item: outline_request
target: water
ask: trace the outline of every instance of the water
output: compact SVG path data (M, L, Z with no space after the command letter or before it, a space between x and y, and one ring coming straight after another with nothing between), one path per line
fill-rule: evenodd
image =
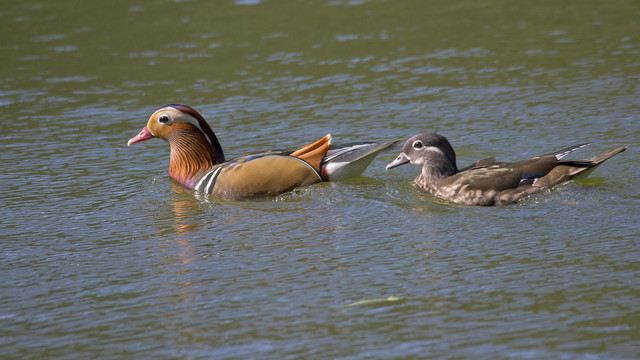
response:
M0 213L0 358L76 358L357 359L374 358L562 358L631 359L640 357L639 205L637 140L640 136L638 3L633 1L512 3L492 0L482 2L362 1L166 1L89 3L5 1L0 12L0 105L2 109ZM386 173L383 167L397 155L397 149L379 156L363 176L343 183L321 183L263 201L227 202L195 197L167 178L168 146L157 139L126 148L126 140L138 133L155 107L176 102L194 106L208 119L229 157L253 150L299 146L331 132L336 141L385 140L434 129L450 138L462 166L487 155L510 161L588 141L594 144L578 153L586 157L617 146L630 145L630 149L603 164L589 180L568 184L517 205L500 208L471 208L437 203L409 184L420 170L409 165Z

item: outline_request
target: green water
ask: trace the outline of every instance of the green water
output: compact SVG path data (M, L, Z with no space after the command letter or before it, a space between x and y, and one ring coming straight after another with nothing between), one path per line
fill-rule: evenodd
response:
M2 132L0 139L0 358L15 359L401 359L425 358L632 359L640 358L640 253L638 143L640 136L640 3L636 1L350 1L114 1L106 2L7 0L0 7L0 101ZM264 201L222 202L187 194L167 177L169 147L159 139L126 147L127 140L138 133L156 107L175 102L196 107L211 124L228 157L259 149L298 147L331 132L336 142L392 139L434 129L451 139L461 166L487 156L513 161L586 141L594 144L575 155L586 157L617 146L630 145L630 149L606 162L586 182L570 183L511 207L471 208L437 203L409 184L420 170L412 165L384 172L399 149L380 155L361 177L342 183L321 183Z

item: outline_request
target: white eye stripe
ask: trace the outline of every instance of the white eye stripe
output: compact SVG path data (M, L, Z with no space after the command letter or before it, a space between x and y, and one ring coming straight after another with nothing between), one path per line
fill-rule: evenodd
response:
M180 120L185 120L181 122L188 123L192 125L193 125L200 130L200 131L211 145L211 141L205 132L204 132L197 119L193 118L191 115L185 114L186 115L183 119L181 116Z
M175 108L169 106L158 110L154 114L161 112L165 112L165 114L158 114L157 119L158 122L164 125L168 125L174 122L178 122L187 123L192 125L196 127L202 133L209 143L213 145L211 140L209 137L200 125L197 119L190 115ZM166 116L169 120L168 122L164 122L159 119Z
M427 146L423 149L426 151L428 151L436 153L440 155L445 156L444 152L439 148L437 147L431 146Z
M443 151L439 148L434 146L425 146L423 142L421 140L417 140L413 142L412 146L415 150L422 151L429 151L444 155Z

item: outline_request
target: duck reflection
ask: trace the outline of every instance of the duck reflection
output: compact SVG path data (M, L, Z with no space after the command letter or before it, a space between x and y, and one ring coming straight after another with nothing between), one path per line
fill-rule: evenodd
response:
M190 216L199 212L199 204L194 198L192 192L174 181L170 181L171 186L173 193L170 199L170 205L172 209L173 217L173 222L172 226L174 235L169 240L171 246L179 246L177 254L183 264L191 263L196 260L197 256L196 252L193 246L190 242L190 234L198 230L201 224Z
M199 210L199 205L197 200L196 202L193 196L193 191L185 188L184 186L173 181L170 181L174 195L172 196L171 203L175 219L174 227L178 236L197 230L199 226L195 221L188 221L189 217L189 214L197 213Z

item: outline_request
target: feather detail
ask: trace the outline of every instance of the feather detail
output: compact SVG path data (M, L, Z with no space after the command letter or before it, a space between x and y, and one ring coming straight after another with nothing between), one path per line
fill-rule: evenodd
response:
M311 165L316 171L320 172L321 161L327 152L329 148L332 137L329 134L311 144L304 146L290 154L290 156L296 157L304 160Z
M188 106L179 104L169 104L160 108L172 107L184 113L189 115L194 118L197 122L200 129L206 136L205 140L207 141L214 147L215 151L218 155L217 159L218 163L226 162L225 161L224 153L220 144L215 134L210 127L204 118L194 109Z
M196 182L208 169L217 164L220 163L214 149L201 132L190 126L180 126L180 124L174 124L175 128L167 139L171 146L171 150L169 170L169 175L179 182L193 189Z

